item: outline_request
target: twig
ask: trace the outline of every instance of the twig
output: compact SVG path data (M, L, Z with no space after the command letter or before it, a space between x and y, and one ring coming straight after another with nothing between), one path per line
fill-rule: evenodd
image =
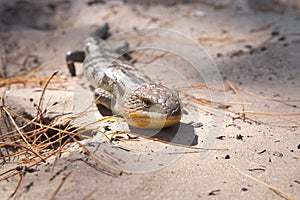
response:
M55 71L48 79L45 84L42 91L39 101L37 108L37 111L36 118L38 121L42 121L43 118L42 113L42 109L41 107L42 101L44 97L45 92L48 85L53 77L58 74L59 71Z
M3 90L1 98L1 106L5 106L5 99L7 88L7 87Z
M53 127L49 125L47 125L33 121L30 120L24 117L19 115L13 111L11 110L9 110L9 112L15 115L16 116L17 116L23 120L28 122L29 121L34 125L35 125L45 128L50 129L56 131L60 131L64 133L73 133L74 135L74 131L70 132L70 131L63 130L58 128Z
M282 103L291 102L300 102L300 100L294 99L285 99L271 98L260 95L258 95L252 92L246 90L240 87L235 87L239 90L249 95L261 98L267 100L278 102Z
M40 155L35 151L32 149L25 146L19 145L21 144L12 143L4 142L0 142L0 147L3 146L12 146L21 148L26 149L26 150L31 152L41 159L42 162L45 162L44 158L40 157L42 156Z
M9 117L16 129L19 134L22 138L24 142L28 145L29 148L33 148L32 147L25 137L24 135L18 126L15 121L12 117L10 113L6 107L3 107L3 109Z
M28 146L31 151L35 154L42 160L44 161L44 160L40 154L34 150L30 144L27 140L22 132L19 128L18 126L10 114L10 113L5 106L4 108L3 106L3 109L8 115L15 127L20 135L24 141Z
M97 188L96 188L90 192L85 196L84 196L82 200L86 200L90 199L91 196L99 190L98 186Z
M15 194L16 194L23 182L25 177L25 172L21 171L19 173L20 177L19 181L14 191L10 196L11 199Z
M53 194L51 198L51 200L54 200L55 198L55 197L65 182L66 180L72 172L73 171L71 171L67 173L67 175L62 178L61 182Z
M240 106L242 110L242 112L240 112L240 115L241 119L245 120L246 119L245 117L245 113L241 113L244 111L244 107L242 99L239 94L237 89L233 83L231 81L227 80L226 81L227 83L234 92L236 95L239 101L240 102L241 102Z
M145 64L149 64L163 57L167 54L168 54L168 52L164 52L162 53L159 55L158 55L151 59L145 62Z
M196 147L190 146L179 144L177 144L170 142L158 139L159 138L154 138L142 135L135 133L122 132L119 132L112 134L112 138L113 137L116 135L129 134L133 134L135 135L143 138L146 139L158 142L171 145L185 148L200 150L207 150L224 151L228 150L230 149L224 148L225 149L217 148L208 148Z
M71 139L69 137L68 140L61 146L60 147L58 151L57 152L56 154L55 152L55 158L53 162L53 164L51 170L51 174L50 172L51 176L52 177L54 170L54 168L56 164L57 160L59 156L58 156L62 151L64 147L64 146L68 144L68 141L69 143Z
M180 91L184 91L198 89L207 88L207 84L198 84L194 85L188 86L176 88L176 90Z
M254 114L268 116L300 116L300 113L289 113L291 114L287 113L269 113L265 112L253 111L243 111L238 113L243 114Z
M249 175L243 172L239 169L233 166L231 167L233 168L239 173L246 177L251 179L256 182L268 188L280 196L288 200L296 200L296 198L290 195L285 193L274 187L264 182Z
M90 151L83 145L77 140L74 137L70 136L87 154L93 158L96 163L102 167L103 167L103 169L110 173L114 178L118 177L118 174L117 174L110 169L105 165L109 165L108 166L110 165L115 169L123 173L127 174L129 174L118 167L114 165L113 165L107 161L97 156L92 152ZM99 161L101 160L102 162Z

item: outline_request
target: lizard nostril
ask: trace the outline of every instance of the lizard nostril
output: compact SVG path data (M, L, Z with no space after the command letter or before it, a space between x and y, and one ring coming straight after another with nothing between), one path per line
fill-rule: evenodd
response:
M181 110L179 106L177 108L171 112L171 116L173 116L173 117L181 115Z

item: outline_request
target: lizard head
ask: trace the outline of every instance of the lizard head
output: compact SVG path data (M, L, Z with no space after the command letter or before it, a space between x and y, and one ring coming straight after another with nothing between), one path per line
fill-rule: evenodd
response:
M123 116L130 125L137 128L159 128L168 127L178 123L180 121L182 114L182 105L177 92L174 91L164 86L152 83L147 84L143 84L134 89L128 91L124 99L121 111Z

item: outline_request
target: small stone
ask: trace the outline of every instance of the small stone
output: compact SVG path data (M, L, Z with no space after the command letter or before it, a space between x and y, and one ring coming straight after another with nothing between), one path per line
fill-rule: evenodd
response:
M278 38L278 41L283 41L287 38L285 36L281 36L283 37Z
M219 189L215 190L214 190L208 193L208 196L211 196L219 194L221 190Z
M271 34L271 36L278 36L280 34L279 31L273 31Z
M237 137L236 138L239 140L243 140L243 137L245 137L240 134L239 134L235 136Z
M215 138L218 139L222 140L226 137L223 135L219 136Z
M192 125L194 128L198 128L203 127L203 124L200 122L194 122L196 123L192 123Z
M282 158L280 157L283 157L283 153L276 151L274 151L273 154L274 156Z
M217 53L216 55L217 57L221 57L224 56L220 53Z
M265 51L267 48L263 46L262 48L261 46L261 51Z

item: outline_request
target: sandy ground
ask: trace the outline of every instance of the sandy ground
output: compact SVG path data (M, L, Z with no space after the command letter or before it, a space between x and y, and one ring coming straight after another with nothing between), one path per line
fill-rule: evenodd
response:
M85 38L94 30L105 22L109 23L112 33L117 41L125 39L129 40L137 66L157 82L161 82L171 87L189 87L196 84L204 84L208 86L188 92L195 98L213 100L212 104L202 101L196 103L182 94L185 113L181 122L178 126L158 132L143 132L138 134L160 139L168 144L138 137L138 141L133 140L108 143L101 132L110 132L126 130L136 133L140 131L130 129L124 122L108 124L110 131L104 130L103 122L96 125L99 131L90 133L90 138L81 142L95 154L111 161L116 161L117 165L129 174L124 173L116 178L112 176L100 167L76 145L69 146L69 153L65 153L54 164L51 158L47 163L39 165L34 173L27 173L23 182L14 198L19 199L51 199L55 193L54 199L300 199L300 131L299 127L300 71L300 14L299 1L280 1L275 5L267 1L217 1L207 0L199 2L189 1L182 3L167 0L163 6L156 1L147 2L95 1L66 0L46 1L21 1L1 0L0 5L0 13L1 77L15 77L43 63L43 68L34 73L39 76L50 76L55 70L59 70L59 76L63 81L50 85L45 97L45 105L56 105L49 108L47 115L54 116L62 114L77 113L92 105L92 93L87 82L82 77L70 78L64 61L67 50L81 50ZM41 91L41 85L27 83L11 85L9 88L1 87L2 93L6 89L5 104L11 109L22 114L34 115ZM0 199L8 199L18 184L19 175L0 182ZM93 105L90 112L76 121L77 127L87 123L102 118ZM1 165L0 174L14 165L12 163ZM262 115L264 113L299 114L294 116ZM247 111L245 120L232 112ZM7 131L1 122L1 134ZM216 150L197 150L202 147ZM185 145L194 148L181 147Z

